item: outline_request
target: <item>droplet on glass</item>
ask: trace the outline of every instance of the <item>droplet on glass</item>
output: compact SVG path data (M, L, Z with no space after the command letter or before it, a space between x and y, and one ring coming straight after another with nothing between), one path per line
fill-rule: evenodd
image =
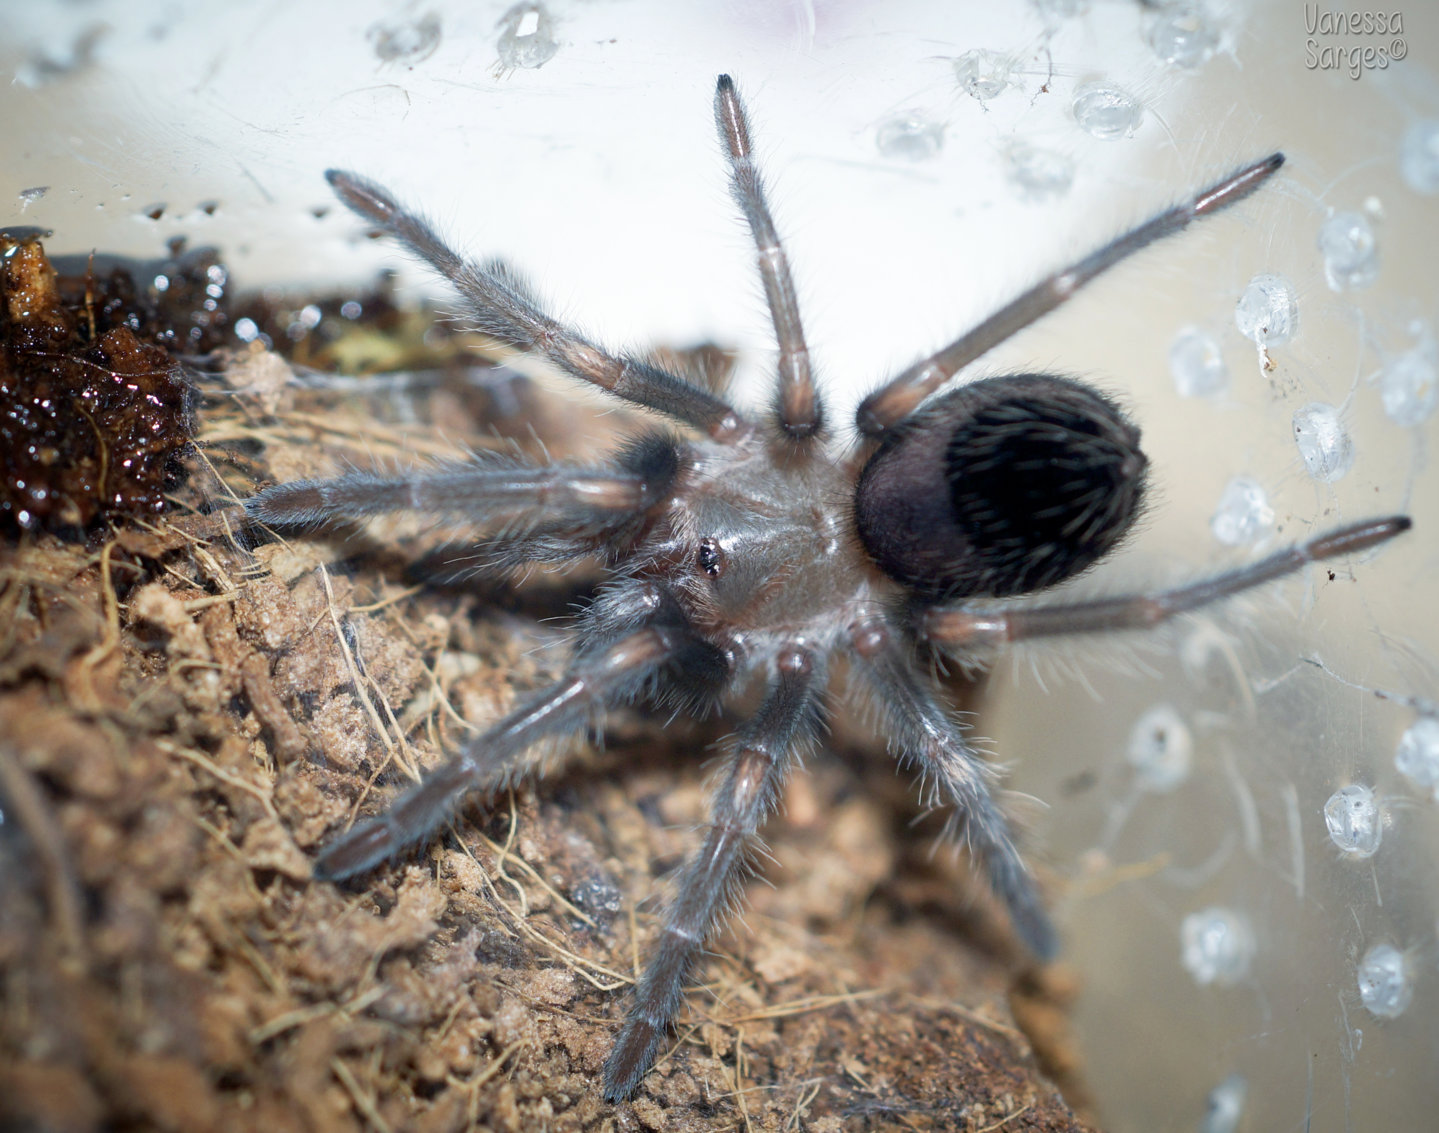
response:
M1433 412L1439 399L1439 343L1423 322L1415 324L1419 341L1412 349L1387 361L1378 375L1377 382L1384 411L1389 418L1401 426L1410 427L1423 423Z
M1378 851L1382 838L1382 815L1378 800L1370 788L1361 784L1351 784L1335 792L1324 805L1324 817L1331 842L1347 855L1359 859L1371 857Z
M1247 917L1238 911L1222 907L1211 907L1184 917L1181 926L1181 957L1185 968L1199 985L1230 986L1245 978L1249 971L1256 948L1254 936Z
M1333 483L1345 476L1353 466L1355 455L1353 438L1345 427L1336 407L1321 402L1311 402L1295 411L1292 421L1293 434L1302 460L1310 476L1322 482Z
M1006 177L1022 199L1032 203L1040 203L1063 196L1073 184L1074 164L1070 158L1058 152L1038 148L1022 142L1013 142L1003 153Z
M1229 481L1222 493L1211 522L1211 530L1218 541L1229 546L1251 545L1264 539L1272 530L1276 516L1262 485L1248 478L1238 477Z
M1170 371L1178 394L1187 397L1206 397L1220 394L1228 387L1229 375L1219 343L1212 335L1196 327L1185 327L1177 334L1171 345L1168 356Z
M953 67L960 87L977 100L983 102L994 98L1013 85L1014 59L993 50L977 49L965 53L953 60Z
M1154 53L1165 63L1187 68L1199 67L1213 57L1219 45L1219 31L1201 5L1180 2L1162 5L1150 18L1147 31L1147 40Z
M1391 945L1381 944L1370 949L1361 959L1357 971L1357 981L1361 1000L1366 1009L1377 1017L1391 1019L1400 1016L1411 1004L1414 992L1411 966L1403 953Z
M1336 213L1325 221L1319 231L1317 245L1323 257L1326 280L1330 289L1336 291L1354 290L1369 286L1378 276L1379 264L1377 244L1373 228L1367 217L1358 212L1345 211Z
M1072 105L1072 111L1078 124L1092 136L1103 139L1116 139L1132 134L1143 119L1143 106L1137 98L1128 92L1110 83L1097 81L1083 84L1076 90Z
M1428 195L1439 193L1439 120L1425 120L1417 123L1409 128L1404 135L1400 147L1400 171L1404 180L1414 191Z
M1297 331L1298 316L1296 292L1286 277L1276 274L1262 273L1252 277L1236 305L1235 316L1236 325L1240 333L1262 347L1278 345L1288 342Z
M876 131L876 145L882 156L913 161L922 161L933 157L939 153L943 144L944 130L942 125L931 121L918 114L902 114L891 118L880 124Z
M504 69L537 69L553 58L559 47L553 36L553 21L543 5L535 2L518 3L508 9L496 25L503 29L497 44L500 66Z
M383 61L412 65L422 61L434 53L441 41L442 31L440 16L433 11L417 16L400 18L390 21L378 21L368 28L366 34L377 57Z

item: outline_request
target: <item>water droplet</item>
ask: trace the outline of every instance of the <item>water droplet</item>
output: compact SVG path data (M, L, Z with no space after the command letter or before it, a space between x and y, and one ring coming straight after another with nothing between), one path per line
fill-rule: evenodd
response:
M1211 335L1196 327L1182 328L1171 345L1168 357L1170 370L1177 392L1183 397L1201 397L1217 395L1227 388L1229 376L1218 341Z
M1410 1006L1413 998L1413 975L1408 961L1404 954L1391 945L1381 944L1370 949L1361 959L1357 971L1357 981L1361 1000L1366 1009L1379 1018L1396 1018Z
M1326 279L1331 290L1340 291L1357 289L1369 286L1377 278L1379 266L1374 230L1368 219L1361 212L1343 211L1334 214L1320 227L1317 245L1323 257Z
M994 51L983 49L976 49L965 53L953 60L953 66L959 86L976 99L983 102L994 98L1015 84L1013 78L1014 62L1010 57Z
M1237 911L1222 907L1210 907L1185 917L1181 925L1182 963L1199 986L1231 986L1247 976L1256 950L1254 936L1247 917Z
M1014 142L1005 149L1003 156L1007 178L1024 201L1038 203L1064 196L1073 182L1074 168L1072 160L1063 154L1054 151L1041 149L1022 142Z
M1296 444L1310 477L1325 483L1333 483L1345 476L1353 466L1355 455L1353 439L1342 423L1338 410L1333 406L1316 401L1300 407L1293 415L1292 426Z
M1344 853L1358 859L1371 857L1378 850L1382 837L1382 815L1378 801L1370 788L1360 784L1353 784L1336 791L1326 802L1323 813L1331 841Z
M1404 732L1396 749L1394 760L1396 769L1417 788L1433 792L1435 798L1439 800L1439 718L1427 716L1420 718Z
M1247 285L1236 306L1235 317L1236 325L1240 333L1262 347L1278 345L1288 342L1296 332L1298 320L1297 299L1293 286L1285 276L1263 273L1254 276Z
M1423 323L1418 325L1419 341L1413 349L1388 361L1381 370L1377 380L1384 411L1389 418L1401 426L1409 427L1420 424L1432 414L1439 399L1439 344Z
M1230 547L1257 543L1269 534L1274 525L1275 513L1268 500L1264 488L1254 480L1238 477L1229 481L1222 493L1211 521L1212 534L1220 542Z
M1247 1096L1247 1080L1238 1073L1232 1074L1212 1090L1207 1097L1205 1114L1200 1123L1200 1133L1236 1133L1240 1125Z
M1409 128L1402 139L1400 150L1400 171L1405 182L1415 191L1427 195L1439 194L1439 121L1430 120L1417 123Z
M1136 97L1124 90L1109 83L1096 81L1081 85L1075 93L1071 109L1078 124L1092 136L1103 139L1115 139L1131 135L1143 119L1143 106Z
M1127 750L1128 761L1135 769L1137 781L1144 789L1158 793L1166 793L1175 789L1187 779L1192 765L1193 739L1187 724L1174 708L1166 703L1152 707L1140 716L1131 729Z
M1147 40L1152 50L1164 62L1181 67L1194 68L1206 63L1214 54L1219 44L1219 32L1201 5L1179 2L1164 5L1151 17L1147 30Z
M411 65L417 64L433 54L441 42L442 28L439 15L432 11L416 17L376 22L367 29L366 36L372 45L375 55L384 62L395 62Z
M891 118L880 124L876 131L876 146L884 157L921 161L937 156L943 145L944 129L942 125L931 121L918 114L902 114Z
M553 36L553 22L546 9L539 3L526 2L517 4L508 9L498 22L497 26L504 29L497 44L500 66L505 69L521 68L530 69L538 68L553 58L559 47Z

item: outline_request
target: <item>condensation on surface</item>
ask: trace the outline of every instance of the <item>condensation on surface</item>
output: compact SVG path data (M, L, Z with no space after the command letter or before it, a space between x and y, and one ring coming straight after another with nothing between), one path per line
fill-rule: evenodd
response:
M1395 751L1394 762L1396 769L1416 788L1439 800L1439 717L1421 716L1403 734Z
M442 23L439 15L432 10L418 15L408 15L392 20L377 21L367 29L366 35L377 58L384 62L412 65L429 58L438 48L442 39Z
M1021 199L1033 203L1043 203L1063 196L1070 190L1074 176L1074 163L1069 157L1056 151L1037 147L1017 139L1005 147L1002 156L1007 179Z
M1409 427L1420 425L1431 416L1439 400L1439 344L1427 323L1416 320L1410 329L1417 341L1411 349L1388 360L1380 370L1376 380L1385 414L1398 425Z
M1262 273L1252 277L1239 299L1235 309L1235 322L1239 332L1261 347L1280 345L1290 341L1298 330L1298 308L1296 292L1292 283L1284 276L1272 273Z
M1439 120L1427 120L1416 123L1405 132L1400 144L1399 162L1401 175L1406 184L1415 191L1427 195L1439 194Z
M1370 1013L1380 1018L1393 1019L1404 1013L1412 1002L1414 994L1412 966L1403 952L1389 944L1379 944L1367 951L1359 962L1356 975L1361 1002Z
M1362 784L1351 784L1336 791L1325 804L1323 814L1330 840L1338 849L1351 858L1360 859L1372 857L1379 850L1383 833L1383 813L1372 788Z
M1132 134L1142 122L1144 113L1143 105L1135 95L1109 82L1096 81L1083 84L1076 89L1071 107L1076 121L1091 136L1107 140L1122 138Z
M1328 218L1319 229L1317 244L1323 258L1326 281L1332 291L1356 290L1370 286L1379 275L1379 262L1377 241L1373 227L1368 218L1361 213L1353 211L1340 211Z
M1248 1088L1248 1083L1242 1075L1237 1073L1229 1076L1211 1090L1206 1099L1206 1111L1199 1127L1201 1133L1236 1133L1243 1117Z
M1149 19L1146 36L1151 49L1165 63L1184 68L1193 68L1201 66L1212 58L1220 43L1219 29L1205 8L1199 4L1175 3L1162 6Z
M1235 477L1229 481L1222 492L1211 522L1211 530L1215 539L1229 547L1259 543L1272 533L1275 521L1275 513L1264 487L1255 480L1244 477Z
M1016 63L1010 56L988 49L975 49L966 52L953 60L953 69L960 88L982 103L998 96L1015 84L1013 76Z
M1316 480L1326 483L1332 483L1344 477L1352 468L1355 458L1355 447L1351 434L1345 426L1338 408L1321 402L1311 402L1296 410L1292 419L1292 430L1300 456L1309 475Z
M1181 958L1185 968L1200 986L1232 986L1248 976L1256 949L1255 937L1248 919L1244 914L1231 908L1215 906L1187 915L1181 923Z
M1141 716L1132 727L1126 753L1140 786L1149 791L1163 793L1174 790L1188 778L1193 760L1194 741L1189 726L1171 704L1154 705Z
M882 156L913 161L922 161L935 157L942 149L945 129L941 123L935 122L918 113L908 113L891 117L883 122L876 128L875 137L876 146Z
M1177 392L1183 397L1210 397L1224 392L1229 383L1229 373L1219 342L1209 333L1197 327L1184 327L1176 336L1168 352L1169 367Z
M553 22L547 10L541 3L525 2L515 5L506 11L497 24L502 31L497 43L500 68L505 69L538 69L554 57L558 50L558 45L553 35Z

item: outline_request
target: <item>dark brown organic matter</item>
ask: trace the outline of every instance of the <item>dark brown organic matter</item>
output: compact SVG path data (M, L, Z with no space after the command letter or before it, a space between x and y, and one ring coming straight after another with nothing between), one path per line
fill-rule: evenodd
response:
M189 337L176 336L169 314L180 294L164 305L139 301L131 274L118 268L102 279L92 273L61 280L37 238L0 235L0 527L79 531L107 519L158 514L179 470L178 458L190 437L189 388L170 349L195 345Z

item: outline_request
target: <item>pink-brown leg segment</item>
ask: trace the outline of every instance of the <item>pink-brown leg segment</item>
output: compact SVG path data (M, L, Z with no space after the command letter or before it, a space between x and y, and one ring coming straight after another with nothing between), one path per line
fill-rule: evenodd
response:
M995 607L937 606L924 612L918 620L921 637L942 648L983 650L1038 637L1151 628L1172 618L1291 574L1316 561L1368 550L1408 530L1413 525L1408 517L1396 516L1363 521L1326 532L1246 566L1152 595L1134 595L1042 607Z

